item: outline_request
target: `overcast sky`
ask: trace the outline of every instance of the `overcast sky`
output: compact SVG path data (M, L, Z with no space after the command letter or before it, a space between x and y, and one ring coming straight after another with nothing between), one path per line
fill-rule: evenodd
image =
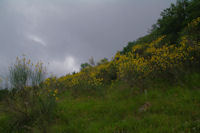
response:
M17 56L21 56L24 54L33 61L40 60L47 64L49 72L60 76L73 71L78 71L80 64L87 61L92 55L96 61L104 57L111 58L117 51L122 49L130 41L132 41L146 34L151 25L154 24L159 17L161 11L171 5L169 4L176 1L174 0L0 0L0 74L4 74L7 70L8 65L12 64L15 60Z

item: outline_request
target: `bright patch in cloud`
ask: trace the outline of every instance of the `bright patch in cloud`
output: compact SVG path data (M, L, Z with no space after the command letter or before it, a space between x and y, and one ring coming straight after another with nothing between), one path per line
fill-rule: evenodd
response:
M46 46L46 45L45 41L38 37L39 36L32 35L28 35L28 38L32 41L36 43L41 45Z
M61 76L62 75L64 75L71 72L76 71L76 72L79 71L79 66L76 62L74 58L75 57L69 56L67 56L64 61L56 61L58 60L51 61L50 65L49 66L50 72L53 72Z

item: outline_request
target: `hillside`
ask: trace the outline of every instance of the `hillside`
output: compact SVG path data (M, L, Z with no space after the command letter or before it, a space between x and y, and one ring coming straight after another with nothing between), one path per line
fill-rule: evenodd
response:
M60 96L60 100L58 104L58 111L56 114L56 121L52 123L51 128L47 128L49 132L64 132L87 133L135 133L133 132L142 133L150 132L154 133L169 132L167 133L175 132L185 132L198 133L200 130L200 104L199 106L200 99L199 95L200 95L199 85L200 79L200 74L194 73L184 78L184 83L180 81L177 85L170 85L169 83L162 81L155 81L155 85L151 85L152 88L148 88L148 90L141 94L138 89L129 87L126 83L120 82L113 82L113 84L101 88L100 92L96 92L85 94L81 94L74 98L68 90Z
M170 8L165 9L161 14L161 17L153 27L150 33L146 36L140 38L134 42L130 42L122 51L117 52L113 59L109 61L105 58L96 63L91 59L87 62L82 64L80 72L76 72L60 77L50 77L44 80L44 76L46 72L42 62L38 62L36 65L32 65L31 61L24 58L17 58L16 64L10 67L10 81L13 87L8 90L0 90L0 132L7 133L13 132L18 133L28 132L61 133L130 133L134 132L139 133L175 133L179 132L190 133L200 133L200 80L200 23L200 4L199 0L184 0L180 1L178 0L176 4L172 4Z
M45 122L43 117L43 121L39 121L40 124L43 123L44 125L38 125L32 124L31 132L42 132L42 129L45 127L46 132L59 133L65 133L69 132L80 133L119 133L127 133L131 132L144 133L148 132L157 133L164 132L169 133L174 132L185 132L198 133L200 130L200 104L199 106L200 99L199 94L200 96L200 73L193 73L186 76L183 81L179 81L176 85L172 85L167 82L158 80L151 84L151 88L141 94L139 89L133 88L122 82L114 82L110 85L105 86L98 91L84 93L74 96L73 91L66 91L59 95L59 100L52 118ZM17 132L16 128L16 127L11 128L9 119L14 119L9 117L5 114L1 113L0 120L0 132ZM24 128L19 128L18 132L28 132L21 129Z

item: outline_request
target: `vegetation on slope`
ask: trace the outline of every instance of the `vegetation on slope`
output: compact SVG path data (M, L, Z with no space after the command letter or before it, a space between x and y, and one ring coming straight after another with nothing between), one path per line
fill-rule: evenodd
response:
M129 42L128 45L120 52L124 54L132 50L133 45L138 44L149 43L161 36L166 35L166 39L165 39L163 44L168 43L168 45L178 43L180 38L185 32L184 28L187 27L188 23L200 16L200 10L199 12L200 5L200 1L198 0L177 0L176 4L171 4L171 6L163 11L162 11L160 15L161 15L160 19L158 19L156 24L152 25L152 27L149 34L145 36L140 38L137 40L133 42ZM197 33L192 35L197 37L195 39L200 38L200 37L198 33L200 32ZM199 28L198 26L198 30L199 32Z
M199 103L200 85L199 87L200 77L200 43L199 39L200 27L200 14L199 10L200 5L198 0L184 0L180 1L178 0L176 5L171 5L171 7L163 11L160 18L150 34L128 45L123 51L117 53L114 58L110 61L103 59L96 65L92 57L89 63L82 64L80 72L71 74L61 77L52 77L48 78L44 81L42 80L45 75L45 69L41 63L33 65L24 58L18 59L15 65L11 66L10 71L10 78L12 89L0 91L0 132L71 132L80 133L84 132L88 133L101 132L109 133L144 132L200 132L200 107Z
M50 109L56 111L51 114L50 120L44 117L42 118L40 123L47 121L42 125L32 124L31 129L27 130L23 129L23 127L19 127L19 129L12 130L12 132L43 132L56 133L54 132L63 133L71 132L78 133L123 133L136 132L140 133L150 132L155 133L166 132L185 132L198 133L200 130L200 108L199 104L200 100L200 91L199 89L200 75L195 72L186 76L183 81L179 81L176 85L172 85L165 81L156 80L148 86L152 86L144 93L140 93L139 89L131 87L123 82L116 81L109 85L102 87L101 91L87 92L83 93L79 92L79 95L74 95L74 90L68 90L58 96L57 106ZM0 116L0 132L11 132L10 125L14 118L11 118L5 114ZM40 128L45 125L45 132ZM35 117L38 118L39 115Z

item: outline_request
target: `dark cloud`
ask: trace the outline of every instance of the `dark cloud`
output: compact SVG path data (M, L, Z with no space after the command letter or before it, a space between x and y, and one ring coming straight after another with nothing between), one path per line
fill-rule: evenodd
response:
M16 57L24 54L33 60L41 60L49 64L48 66L50 71L60 75L79 69L79 65L83 62L86 62L92 55L96 61L104 57L111 58L115 54L117 50L121 50L128 42L136 39L141 36L145 35L148 29L154 23L155 23L161 11L170 5L170 3L176 0L0 0L0 57L1 61L0 66L0 71L4 71L10 63L14 61Z

